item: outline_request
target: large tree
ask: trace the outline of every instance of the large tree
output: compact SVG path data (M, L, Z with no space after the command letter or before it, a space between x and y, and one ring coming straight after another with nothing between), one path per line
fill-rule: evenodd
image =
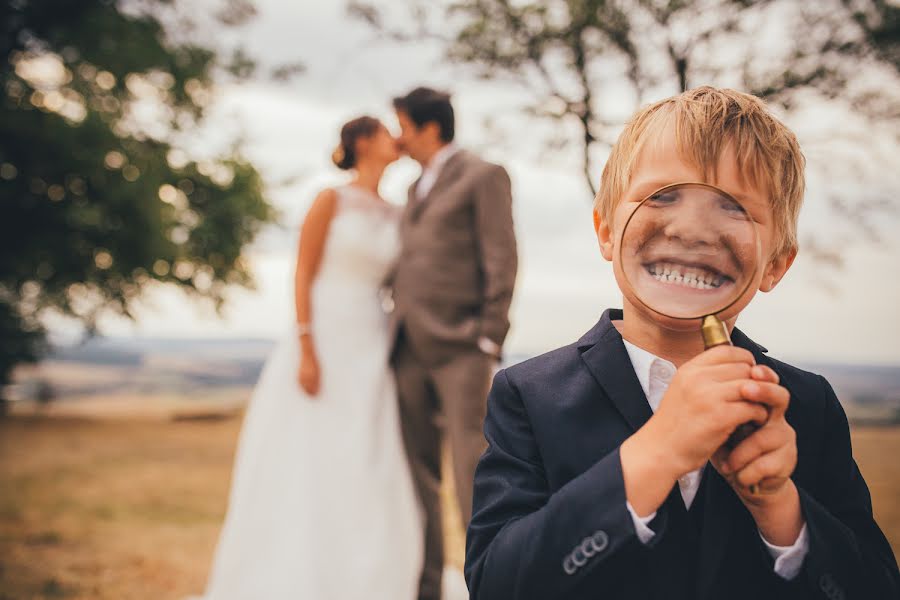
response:
M253 280L240 254L264 224L276 218L256 169L235 150L194 161L180 148L203 124L204 110L214 96L216 82L224 78L249 77L255 64L240 51L187 42L198 37L198 21L187 13L193 7L168 0L116 1L8 0L2 4L2 62L0 66L0 339L0 386L7 382L14 364L39 357L46 337L41 318L49 309L79 319L92 332L99 314L110 310L130 317L133 301L153 282L169 283L221 306L226 285L251 285ZM252 6L243 0L222 1L204 27L235 27L254 15ZM288 64L272 74L284 79L299 68Z
M886 171L899 171L900 139L900 6L889 0L824 0L813 2L778 0L448 0L442 3L413 0L397 3L349 0L349 14L370 24L381 36L406 44L434 38L444 43L447 59L486 79L503 79L519 84L527 114L555 124L549 146L558 149L575 144L587 187L595 193L602 157L620 131L625 117L640 105L701 84L728 85L762 96L790 113L830 106L852 118L864 120L880 137L881 145L874 145L871 138L842 140L855 151L831 157L832 166L849 178L878 163ZM830 198L841 215L865 227L877 209L897 204L890 189L861 181L852 202L842 193ZM828 136L841 135L831 122L821 124Z

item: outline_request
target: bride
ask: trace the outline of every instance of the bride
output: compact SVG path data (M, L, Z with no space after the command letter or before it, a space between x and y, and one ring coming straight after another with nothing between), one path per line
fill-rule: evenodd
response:
M319 193L302 225L296 271L296 325L293 332L278 344L265 366L248 407L236 454L228 511L221 533L204 600L355 600L415 600L423 557L422 518L401 440L393 375L389 369L387 320L379 300L380 287L399 249L399 210L382 199L377 192L384 169L399 158L397 144L381 121L364 115L343 125L340 145L332 157L339 168L353 171L352 183ZM461 597L458 590L444 597Z

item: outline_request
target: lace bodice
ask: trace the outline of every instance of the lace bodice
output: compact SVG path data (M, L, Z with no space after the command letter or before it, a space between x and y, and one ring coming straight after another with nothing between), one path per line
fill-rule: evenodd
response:
M351 185L336 188L337 196L337 208L329 228L325 248L316 283L320 286L336 285L357 287L367 287L377 292L397 257L400 245L398 229L400 209L383 201L367 190Z

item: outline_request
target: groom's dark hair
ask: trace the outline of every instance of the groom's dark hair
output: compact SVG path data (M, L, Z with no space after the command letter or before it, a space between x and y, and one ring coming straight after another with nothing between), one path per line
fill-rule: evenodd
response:
M395 110L404 112L420 128L430 122L436 122L439 128L441 140L448 143L454 140L455 132L455 123L454 112L450 100L450 94L425 87L418 87L410 92L405 96L394 98L393 103Z

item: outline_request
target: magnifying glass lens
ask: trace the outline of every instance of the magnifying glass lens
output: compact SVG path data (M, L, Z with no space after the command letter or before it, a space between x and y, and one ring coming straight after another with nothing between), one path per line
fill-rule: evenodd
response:
M723 312L740 298L752 283L760 262L759 240L754 221L738 201L723 191L705 184L678 184L660 189L643 200L630 216L623 230L619 247L622 269L627 285L641 304L661 315L676 319L698 319Z

